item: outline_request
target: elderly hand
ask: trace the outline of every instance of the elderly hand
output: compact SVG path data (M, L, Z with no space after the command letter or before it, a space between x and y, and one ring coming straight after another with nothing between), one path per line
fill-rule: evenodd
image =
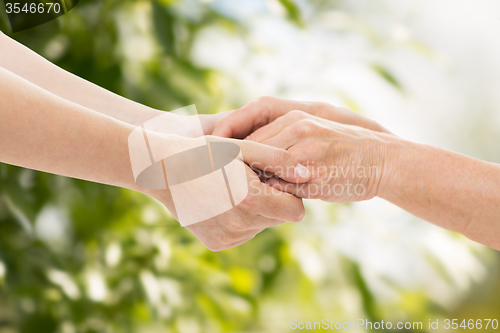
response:
M309 182L302 184L294 184L275 177L268 178L267 182L270 186L301 198L319 199L330 202L348 202L366 200L370 199L377 195L379 185L383 176L385 168L386 146L396 137L384 133L372 131L356 126L342 124L314 116L301 111L292 111L252 133L247 139L267 145L287 150L302 164L307 166L312 172L313 176Z

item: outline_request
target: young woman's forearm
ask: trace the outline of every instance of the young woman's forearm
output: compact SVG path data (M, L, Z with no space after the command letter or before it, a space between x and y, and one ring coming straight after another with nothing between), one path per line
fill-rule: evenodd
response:
M398 139L389 145L386 167L379 189L379 196L422 218L439 226L459 232L476 241L500 250L500 165L482 161L456 153L430 146L412 143Z
M37 170L107 184L136 189L128 151L128 136L135 127L63 99L0 67L0 162L21 166Z
M85 107L131 124L138 125L163 113L162 112L145 106L141 104L122 97L72 74L58 67L24 46L0 32L0 66L46 90L56 95Z

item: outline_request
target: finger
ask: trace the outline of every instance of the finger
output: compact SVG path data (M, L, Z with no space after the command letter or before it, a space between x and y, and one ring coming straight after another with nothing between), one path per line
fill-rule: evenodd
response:
M242 108L234 111L226 117L221 120L215 127L212 133L215 136L242 139L246 137L256 129L262 127L270 122L268 109L265 107L261 108L255 107L249 103Z
M266 172L270 172L287 181L295 183L303 183L308 181L312 175L310 171L296 160L290 153L285 150L251 141L235 141L235 143L239 144L242 151L243 159L251 168L262 170Z
M287 193L278 190L272 187L260 183L262 193L259 197L260 200L256 206L260 208L258 214L264 217L284 221L297 222L301 221L305 213L303 204L301 199Z
M274 177L267 180L266 184L274 189L279 191L285 193L291 194L298 198L309 198L308 184L297 184L291 183Z
M274 174L273 174L269 172L264 171L257 169L252 169L256 175L257 175L260 180L260 181L265 183L269 178L274 177Z
M280 132L278 134L263 141L261 143L265 145L275 147L281 149L287 150L298 143L300 139L296 131L293 130L293 127L289 126L291 127L287 127Z
M248 103L243 107L233 112L218 123L212 133L213 135L222 137L243 139L259 128L272 122L276 119L295 109L300 109L305 104L301 102L271 97L262 97Z
M283 130L288 127L303 119L307 115L303 112L299 111L292 111L287 114L283 116L278 118L269 124L260 128L256 130L247 137L246 136L246 140L249 140L262 143L266 140L279 134Z

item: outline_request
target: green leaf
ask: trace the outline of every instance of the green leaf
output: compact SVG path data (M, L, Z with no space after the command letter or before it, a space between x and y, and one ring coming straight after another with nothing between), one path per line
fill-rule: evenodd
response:
M285 9L287 11L287 15L288 19L297 25L301 27L305 26L304 25L302 18L301 12L299 8L296 3L292 0L278 0Z
M405 89L398 79L385 67L379 64L372 64L372 69L377 73L386 81L395 88L401 92L404 92Z

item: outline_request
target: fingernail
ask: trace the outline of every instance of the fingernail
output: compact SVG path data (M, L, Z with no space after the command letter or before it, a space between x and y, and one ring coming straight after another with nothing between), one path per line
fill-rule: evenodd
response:
M295 168L294 170L294 174L299 177L302 178L307 178L311 176L311 173L306 167L299 163Z

